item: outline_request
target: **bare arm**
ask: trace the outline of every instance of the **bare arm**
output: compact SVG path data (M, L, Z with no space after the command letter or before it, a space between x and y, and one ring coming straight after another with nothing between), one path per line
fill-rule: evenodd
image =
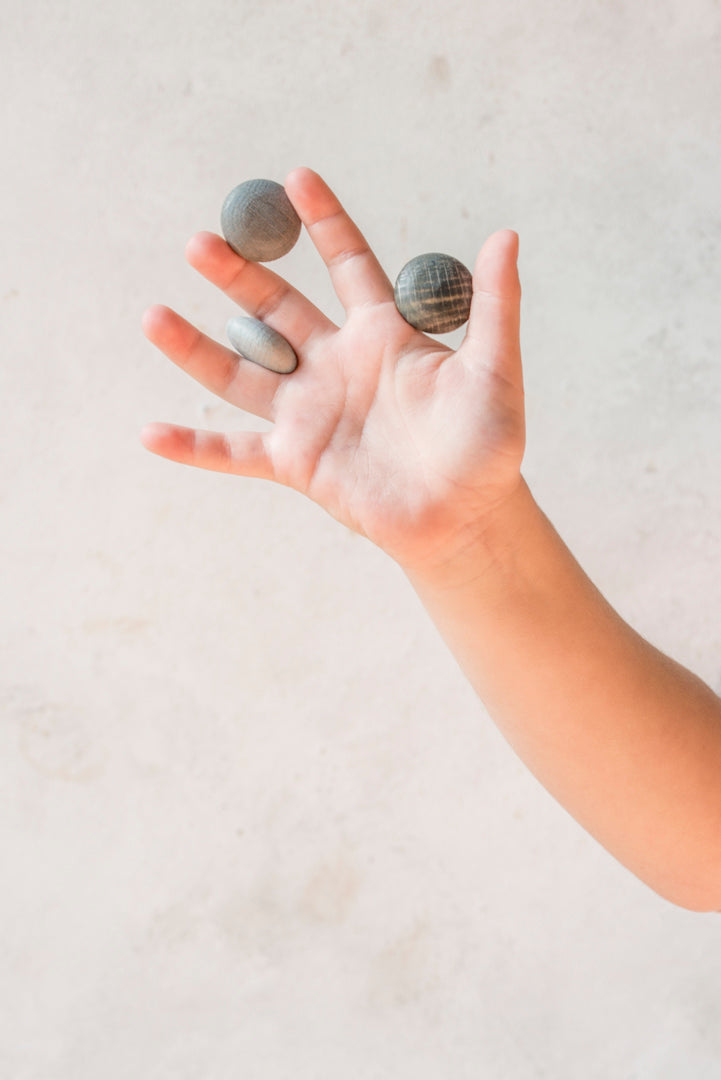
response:
M535 503L521 475L525 433L519 330L521 292L516 265L519 238L509 230L493 234L484 245L475 267L473 305L466 338L456 352L412 329L395 310L392 287L363 237L322 179L302 168L290 174L285 187L328 269L347 318L339 328L269 268L244 261L214 234L199 234L187 247L190 263L249 313L261 318L288 339L301 360L292 375L277 375L241 359L165 307L150 308L144 319L145 334L176 364L226 400L273 422L270 432L219 434L154 423L142 432L148 449L184 464L273 480L303 491L341 521L378 544L403 568L474 687L512 746L549 791L621 862L671 902L700 911L721 909L721 701L692 674L659 653L627 626L595 589Z
M703 682L642 639L618 615L593 586L521 482L515 496L489 524L483 540L445 565L410 573L411 580L455 656L507 740L548 791L621 862L665 898L681 906L703 911L721 908L721 701Z

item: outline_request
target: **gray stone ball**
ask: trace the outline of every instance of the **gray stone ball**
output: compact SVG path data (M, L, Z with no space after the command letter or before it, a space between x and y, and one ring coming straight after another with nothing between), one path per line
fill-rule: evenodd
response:
M228 321L226 330L229 341L235 350L244 358L269 370L281 374L288 374L295 370L298 360L296 353L286 339L279 333L261 321L251 317L235 316Z
M401 315L416 329L434 334L445 333L458 328L469 319L472 294L472 274L459 260L451 256L439 253L426 253L413 258L402 268L395 283L394 294L396 305Z
M253 179L239 184L225 198L221 211L221 229L228 244L245 259L256 262L265 262L277 259L289 252L297 242L301 229L301 222L282 185L268 179Z

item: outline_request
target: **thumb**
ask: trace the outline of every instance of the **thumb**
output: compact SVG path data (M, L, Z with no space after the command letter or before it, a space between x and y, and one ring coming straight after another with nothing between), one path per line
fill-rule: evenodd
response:
M518 234L511 230L501 230L491 235L486 241L477 258L473 275L473 295L466 339L474 356L516 384L522 382L520 348L520 314L521 288L517 265L519 242Z

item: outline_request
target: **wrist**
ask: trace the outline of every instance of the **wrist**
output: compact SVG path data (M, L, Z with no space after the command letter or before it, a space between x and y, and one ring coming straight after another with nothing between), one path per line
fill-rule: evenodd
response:
M401 567L418 592L451 593L472 588L493 592L517 580L524 550L545 518L535 501L523 477L519 476L517 486L506 496L497 502L478 520L470 522L432 551L410 563L400 562Z

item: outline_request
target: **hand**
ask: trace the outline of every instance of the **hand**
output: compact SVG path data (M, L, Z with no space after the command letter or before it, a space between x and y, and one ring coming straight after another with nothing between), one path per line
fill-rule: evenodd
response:
M145 336L181 368L227 402L274 423L270 432L213 433L157 423L144 428L141 439L149 450L183 464L281 482L309 496L340 521L380 546L406 569L451 558L483 532L488 517L518 489L525 434L519 331L520 287L517 271L518 235L508 230L497 232L486 241L475 266L473 302L466 337L456 352L408 325L395 306L392 286L361 234L321 177L304 167L290 173L284 187L324 262L348 318L340 328L268 267L243 260L217 235L202 232L190 240L185 254L192 266L253 316L263 320L289 340L300 360L295 373L280 376L241 358L230 349L208 338L168 308L155 305L143 315Z

